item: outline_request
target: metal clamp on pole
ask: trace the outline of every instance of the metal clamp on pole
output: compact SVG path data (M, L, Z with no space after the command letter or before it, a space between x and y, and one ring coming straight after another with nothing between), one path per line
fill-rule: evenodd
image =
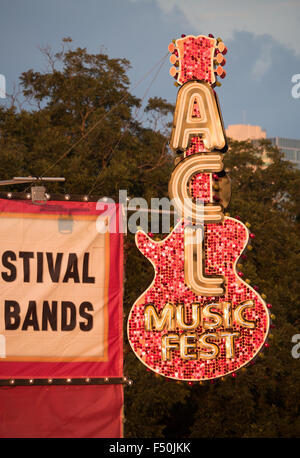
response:
M46 189L42 184L45 182L64 182L66 178L62 177L14 177L13 179L0 181L0 186L29 183L35 183L31 188L31 195L32 203L35 204L40 205L44 204L47 200Z

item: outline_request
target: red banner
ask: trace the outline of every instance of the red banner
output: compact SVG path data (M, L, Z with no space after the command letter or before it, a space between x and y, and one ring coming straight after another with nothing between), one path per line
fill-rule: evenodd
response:
M118 207L110 203L98 210L96 202L48 202L44 205L34 205L30 202L0 200L0 304L2 311L0 318L0 378L20 377L38 378L73 377L118 377L122 375L122 277L123 261L122 234L115 229L119 218ZM114 230L104 232L105 228Z
M67 386L35 387L28 386L4 387L0 388L0 438L117 438L122 437L122 423L121 419L123 399L123 390L122 385L111 385L109 386Z
M55 386L55 379L64 379L72 384L73 379L84 378L89 381L93 378L118 378L123 376L122 296L123 286L123 241L121 227L120 209L119 205L90 202L50 201L38 206L29 201L0 199L0 380L9 379L14 386L0 388L0 402L1 408L0 437L120 437L123 400L123 385ZM34 385L38 379L48 379L52 386L18 386L18 379L28 379L28 383Z

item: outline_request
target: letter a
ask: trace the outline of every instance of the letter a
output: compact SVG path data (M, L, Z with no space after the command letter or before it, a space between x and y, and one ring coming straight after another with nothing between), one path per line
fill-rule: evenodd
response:
M226 144L223 125L216 95L210 85L204 82L191 81L183 85L178 94L175 111L174 121L170 145L173 150L187 150L192 136L201 136L206 150L210 151L214 149L222 150ZM197 102L200 114L193 117L193 108L195 100Z

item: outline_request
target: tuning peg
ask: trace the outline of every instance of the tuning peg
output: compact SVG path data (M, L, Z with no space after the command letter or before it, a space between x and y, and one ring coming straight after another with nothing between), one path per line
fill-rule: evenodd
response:
M175 45L174 42L172 42L168 45L168 49L170 53L173 53L175 49Z
M220 78L224 79L226 76L226 72L223 68L223 72L220 76Z
M175 54L171 54L170 59L169 57L170 63L174 65L177 60Z
M176 77L176 74L178 74L178 71L176 67L174 66L170 68L169 72L172 77Z
M220 64L216 69L215 71L220 78L224 78L226 76L226 72Z
M218 47L217 48L219 51L220 52L224 55L226 55L227 51L227 49L223 41L221 41L218 43Z
M216 66L215 73L217 73L218 77L219 75L220 77L223 72L223 70L222 66L219 65L217 68Z
M220 41L218 44L217 49L221 52L223 52L225 48L225 45L223 41Z
M225 60L226 63L226 61L224 57L222 54L222 53L219 52L215 58L215 60L218 64L222 65L223 61Z

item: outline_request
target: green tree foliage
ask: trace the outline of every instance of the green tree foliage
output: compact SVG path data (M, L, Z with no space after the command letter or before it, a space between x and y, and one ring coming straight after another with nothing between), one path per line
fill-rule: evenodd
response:
M245 142L231 142L225 157L225 164L232 181L232 199L228 210L230 214L250 223L255 237L240 270L267 295L267 301L273 304L272 313L276 316L269 340L270 347L265 349L254 363L238 372L236 379L228 375L223 381L189 384L165 379L146 369L132 353L125 335L124 372L134 380L133 387L125 389L125 436L130 437L295 437L300 436L299 393L300 361L291 357L291 337L300 331L299 295L300 289L300 239L299 235L300 215L300 173L288 162L283 160L278 150L265 141L257 145ZM47 59L48 70L43 73L30 70L23 73L20 81L23 97L23 108L18 109L15 98L9 106L0 108L0 179L8 179L14 176L41 175L66 176L66 184L49 184L49 191L106 196L117 199L119 189L126 189L129 196L143 197L148 201L153 197L167 196L167 187L174 159L167 145L170 116L174 107L163 99L155 97L150 99L144 113L149 123L142 124L137 118L142 102L131 94L127 71L130 63L125 59L111 59L105 53L89 54L86 49L72 49L70 39L64 39L62 50L54 55L49 48L42 50ZM126 317L136 299L149 285L153 277L153 268L136 248L133 234L128 234L125 241L125 257L126 263L124 297L124 310ZM261 159L263 151L269 156L269 165L264 164Z
M300 389L298 381L300 376L300 361L291 356L292 336L300 332L300 247L299 222L300 172L282 158L282 154L265 140L255 146L249 142L231 142L225 156L225 167L231 177L232 199L228 209L231 215L251 224L250 229L255 235L251 245L252 250L247 250L240 269L253 286L258 286L260 292L266 294L268 303L272 304L273 321L266 348L258 355L254 362L237 372L237 377L228 376L223 379L212 382L195 383L191 386L183 382L158 380L130 355L127 370L131 373L133 364L140 375L135 374L137 386L133 392L127 392L127 435L136 437L149 435L149 421L151 421L151 436L159 432L166 437L299 437L300 433ZM167 405L164 392L166 388L175 390L177 401L171 406ZM138 403L142 408L145 416L142 421L136 421ZM142 278L146 280L145 272L153 269L143 262ZM155 391L155 402L147 389L150 385ZM265 165L261 159L263 155L268 155L269 165ZM157 390L163 394L157 405ZM157 422L156 430L153 424L153 415ZM136 288L134 296L139 296ZM141 261L136 257L135 264Z
M154 133L152 129L143 127L136 119L141 102L130 93L127 73L129 62L125 59L111 59L105 54L89 54L86 49L79 48L74 50L70 47L70 39L65 39L63 50L55 55L48 49L41 50L47 59L49 71L42 73L31 70L25 72L21 75L20 82L23 95L23 106L33 106L32 110L25 109L17 110L15 100L10 107L0 109L0 141L2 156L0 172L3 179L10 178L18 172L27 175L39 176L43 174L55 176L63 175L66 179L68 192L78 194L93 192L96 195L118 198L118 189L127 189L129 195L143 195L147 193L147 183L152 181L158 192L166 192L167 187L164 177L164 171L169 170L171 162L165 138L159 131ZM56 185L50 190L63 191L62 186Z

